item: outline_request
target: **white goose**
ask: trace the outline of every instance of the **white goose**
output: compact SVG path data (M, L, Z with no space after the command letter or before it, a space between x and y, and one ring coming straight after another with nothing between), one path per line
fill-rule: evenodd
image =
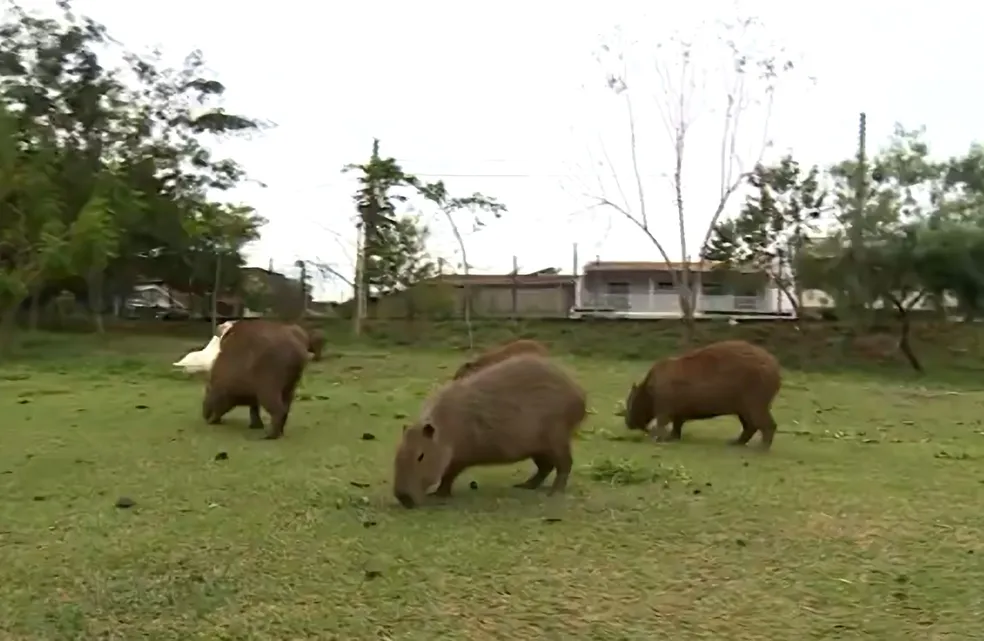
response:
M172 365L179 368L190 374L210 371L211 367L219 353L221 340L224 335L235 321L227 321L218 326L218 335L213 336L207 345L201 350L189 352L181 359Z

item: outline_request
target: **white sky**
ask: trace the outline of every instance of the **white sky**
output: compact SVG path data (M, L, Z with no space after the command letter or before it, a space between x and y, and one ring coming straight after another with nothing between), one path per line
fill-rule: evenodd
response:
M617 24L643 44L633 52L635 107L641 121L639 146L653 229L674 258L680 258L672 196L665 174L673 166L673 151L658 125L654 86L643 76L653 68L655 45L675 30L693 34L698 20L734 18L735 4L721 0L674 4L661 14L653 3L623 1L571 3L557 0L478 2L382 0L367 4L281 0L277 4L176 0L152 9L147 3L118 0L76 0L75 8L105 24L116 38L137 52L159 45L176 63L192 48L202 49L211 68L228 88L226 108L275 122L277 126L255 140L219 144L218 153L232 155L268 188L245 187L233 194L271 220L250 252L250 263L294 273L296 259L324 262L349 273L354 241L351 177L340 174L342 165L367 160L373 136L381 138L382 151L425 179L444 178L453 194L480 192L500 198L511 211L467 240L473 272L508 272L514 254L524 272L551 266L571 270L573 243L578 243L581 263L592 258L634 260L659 259L652 244L616 214L605 210L585 211L597 189L597 141L602 140L626 187L632 182L624 106L604 85L604 71L592 55ZM801 162L827 164L854 153L858 111L868 112L870 146L882 144L897 121L911 128L924 124L937 155L960 154L973 139L984 139L978 51L984 6L950 0L902 5L885 0L829 1L822 5L760 0L741 3L742 13L758 16L766 27L758 47L777 41L803 64L779 86L769 132L775 154L790 149ZM700 241L716 202L723 89L715 52L705 47L693 62L706 79L695 99L701 114L688 140L685 193L691 250ZM744 160L750 166L757 156L763 118L760 108L743 116ZM453 237L441 218L432 218L434 252L456 263ZM341 283L321 283L316 294L337 298L348 294ZM29 0L25 7L47 7L49 2Z

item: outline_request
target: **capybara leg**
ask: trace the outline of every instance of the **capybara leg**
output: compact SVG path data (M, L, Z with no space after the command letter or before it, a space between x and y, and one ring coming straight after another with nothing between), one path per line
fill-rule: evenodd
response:
M761 448L766 451L770 450L777 429L777 425L773 417L770 412L767 412L761 423Z
M250 418L249 429L263 429L264 425L260 413L260 405L255 401L249 405Z
M566 488L573 464L570 443L566 441L563 446L559 446L557 450L553 455L553 462L556 468L556 474L552 485L548 492L548 495L564 492Z
M281 395L278 391L273 393L266 393L259 398L260 405L266 410L270 417L270 423L269 427L263 439L272 440L278 439L283 436L284 428L289 412L289 407L281 399Z
M730 442L730 444L738 446L745 446L757 431L754 423L742 415L738 416L742 426L742 432L738 437Z
M667 440L673 440L678 441L682 439L682 434L683 420L674 420L672 424L672 428L669 436Z
M285 409L281 409L280 411L271 413L270 428L264 435L264 439L269 440L275 440L281 438L284 433L285 424L288 417L288 411Z
M439 485L432 495L436 497L450 497L453 484L457 477L460 475L464 468L454 465L449 465L442 477Z
M546 455L536 455L532 457L537 469L526 481L516 484L514 487L525 489L536 489L540 487L555 467L551 457Z

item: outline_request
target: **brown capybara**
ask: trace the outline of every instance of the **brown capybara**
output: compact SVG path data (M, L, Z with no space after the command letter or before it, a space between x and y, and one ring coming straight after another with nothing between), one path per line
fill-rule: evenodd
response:
M324 333L320 330L306 328L298 324L293 324L289 326L291 330L305 344L306 350L309 354L309 360L320 361L322 357L322 353L325 341Z
M545 356L549 353L544 345L534 340L524 339L519 339L488 350L476 358L463 364L454 374L453 380L459 380L484 368L520 354L534 354Z
M260 429L264 427L259 411L261 406L270 416L270 427L265 436L268 440L282 437L298 383L308 361L306 344L289 325L269 320L252 319L247 322L234 323L222 336L219 353L212 366L206 386L202 412L205 420L211 424L218 424L224 415L237 406L250 407L250 428Z
M326 341L324 332L317 329L307 329L308 339L308 350L312 356L312 360L317 361L321 360L324 347Z
M763 450L771 447L777 426L771 412L771 405L781 386L780 365L775 357L763 348L741 340L727 340L700 347L682 355L655 362L640 384L633 384L625 403L624 421L628 429L649 430L654 440L680 440L685 421L736 415L743 426L740 436L731 442L736 445L745 445L757 431L761 431ZM672 424L672 430L667 437L666 429L667 424Z
M450 496L453 482L466 468L479 465L508 464L531 458L537 467L535 473L517 487L532 489L539 488L553 470L557 473L549 493L564 492L572 466L571 441L573 434L586 416L586 393L568 373L542 356L525 354L514 357L484 368L465 378L447 383L428 399L420 417L413 425L405 427L394 461L394 495L404 507L411 508L421 503L426 492L437 483L436 496Z

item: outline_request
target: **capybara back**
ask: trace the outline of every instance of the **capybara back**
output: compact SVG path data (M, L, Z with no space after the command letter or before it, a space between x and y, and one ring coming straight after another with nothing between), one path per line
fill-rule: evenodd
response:
M742 434L732 442L737 445L745 445L757 431L761 431L763 448L770 449L777 426L771 412L771 405L781 386L780 366L776 358L763 348L741 340L727 340L698 348L678 356L657 361L639 384L632 385L625 404L625 424L630 429L649 430L656 440L680 439L684 422L730 415L737 416L742 424ZM665 427L672 423L672 430L668 436Z
M484 368L464 378L447 383L426 401L421 415L413 425L406 427L395 458L394 494L406 508L419 504L427 490L439 483L436 495L449 496L453 482L462 471L476 465L506 464L532 458L536 466L535 473L518 486L531 489L539 488L552 471L557 471L551 493L565 490L572 464L571 437L586 415L586 396L584 390L562 369L542 356L528 354L513 357Z
M258 411L261 406L270 416L271 426L265 438L275 439L282 436L295 392L307 362L306 344L289 325L260 319L234 323L222 337L219 353L212 368L206 387L203 405L203 417L210 423L218 423L226 413L235 407L244 405L250 407L250 426L257 429L264 427Z
M525 354L537 354L543 356L548 354L547 348L540 342L528 339L518 339L488 350L476 358L463 364L455 373L453 379L457 380L470 375L482 369L503 361L514 356Z

